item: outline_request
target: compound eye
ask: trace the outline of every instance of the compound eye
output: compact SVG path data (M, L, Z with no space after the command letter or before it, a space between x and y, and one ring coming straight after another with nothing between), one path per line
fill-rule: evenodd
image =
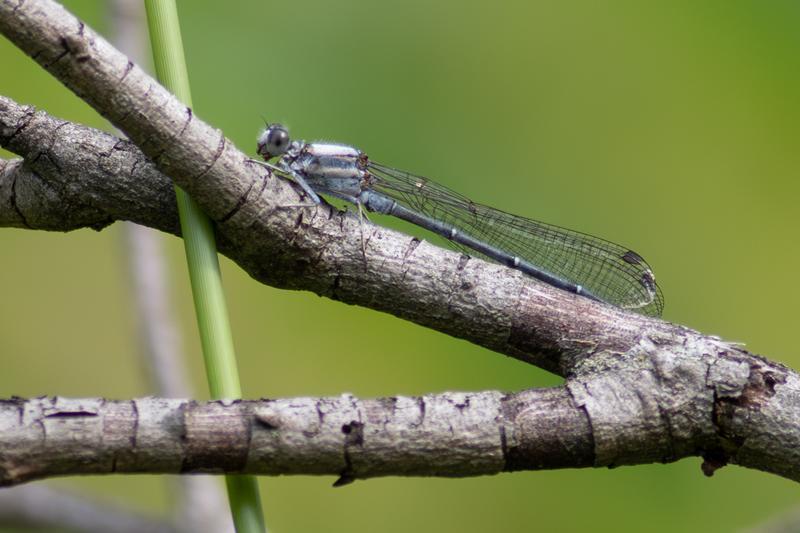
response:
M260 137L258 143L258 153L263 156L265 160L284 154L288 150L290 143L290 137L287 129L279 124L271 124Z

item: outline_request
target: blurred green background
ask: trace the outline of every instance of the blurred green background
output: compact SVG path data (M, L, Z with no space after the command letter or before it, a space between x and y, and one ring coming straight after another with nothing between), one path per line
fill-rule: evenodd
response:
M795 368L800 364L796 343L800 212L797 208L800 124L800 6L794 1L552 2L307 1L301 2L192 1L179 4L196 113L252 154L262 117L287 123L296 137L340 141L356 145L381 162L430 176L482 203L601 236L634 248L652 264L666 296L665 318L734 341ZM604 531L727 531L759 522L794 505L798 486L781 478L732 466L704 478L697 458L673 464L606 469L519 473L464 480L387 478L331 489L332 477L261 478L267 524L275 531ZM514 390L559 384L559 378L509 358L377 312L322 299L310 293L281 291L255 283L229 260L221 260L245 393L248 397L355 394L369 396L484 389ZM99 233L87 229L67 234L1 229L0 395L141 396L151 392L142 374L119 225ZM60 117L105 128L104 120L9 43L0 38L1 93ZM171 503L162 477L119 476L55 481L153 512L165 512ZM171 284L199 397L207 398L181 242L165 236ZM109 31L104 2L72 1L66 5L103 34Z

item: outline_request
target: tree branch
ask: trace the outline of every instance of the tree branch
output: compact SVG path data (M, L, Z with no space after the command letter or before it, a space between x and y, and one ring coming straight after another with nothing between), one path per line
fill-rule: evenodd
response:
M24 156L26 165L21 160L0 161L0 226L55 231L67 231L88 227L99 230L118 220L127 220L179 235L179 226L172 184L133 143L104 132L54 118L29 106L22 106L0 95L0 145Z
M719 357L697 388L707 388L709 394L667 398L666 382L686 387L685 372L692 370L676 364L665 353L658 374L627 371L595 374L592 378L572 379L564 387L531 390L509 395L493 391L360 400L347 394L336 398L201 402L151 398L122 401L53 398L15 399L0 402L0 487L57 475L117 473L243 473L264 475L309 474L340 476L337 484L386 475L463 477L511 471L668 462L703 453L705 472L708 476L728 461L800 480L800 417L796 417L799 381L793 372L754 358ZM653 396L642 393L646 388L655 389Z
M53 398L15 399L0 402L0 485L5 486L56 475L119 473L182 473L323 474L340 476L338 485L359 478L393 475L468 476L497 473L506 470L591 466L593 459L591 429L581 409L573 403L566 388L522 392L507 396L497 392L463 393L361 400L346 394L336 398L203 402L150 398L122 401Z

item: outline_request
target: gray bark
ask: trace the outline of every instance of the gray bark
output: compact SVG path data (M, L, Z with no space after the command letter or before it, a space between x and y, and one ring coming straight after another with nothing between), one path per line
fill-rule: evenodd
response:
M505 470L592 466L594 459L593 436L588 419L565 388L506 395L497 392L463 393L361 400L347 394L333 398L300 398L279 400L202 402L151 398L122 401L52 398L16 399L0 402L0 484L5 486L56 475L146 472L151 473L185 473L320 474L339 475L338 485L360 478L391 475L467 476L500 473Z
M694 363L664 352L641 367L617 358L616 368L572 378L562 387L507 394L492 391L361 400L347 394L335 398L200 402L151 398L123 401L53 398L13 399L0 402L0 485L12 485L35 479L60 475L115 473L244 473L266 475L302 474L339 475L338 484L379 476L476 476L508 471L668 462L698 454L705 455L704 471L708 475L729 461L796 479L800 476L798 465L798 416L793 416L799 383L795 374L756 358L720 353Z

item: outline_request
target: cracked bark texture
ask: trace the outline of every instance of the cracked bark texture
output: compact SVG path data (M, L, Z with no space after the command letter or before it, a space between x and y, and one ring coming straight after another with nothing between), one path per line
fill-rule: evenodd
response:
M799 381L794 373L755 358L720 353L692 365L665 354L647 369L626 369L623 360L614 373L603 372L569 380L566 386L507 394L494 391L369 399L360 399L348 394L330 398L303 398L250 401L196 401L148 398L121 401L55 398L15 399L0 401L0 486L9 486L40 478L63 475L129 473L244 473L264 475L309 474L338 476L336 486L381 475L458 477L494 474L506 471L624 465L674 461L687 456L704 455L704 472L709 475L729 461L799 480L798 421L784 406L796 406ZM685 393L694 384L694 394Z
M512 270L440 249L403 234L371 225L364 227L367 254L363 254L358 218L324 205L311 208L288 207L301 197L291 184L269 175L85 25L51 1L33 0L0 3L0 31L129 135L133 143L56 119L5 99L0 100L0 143L25 159L0 163L0 225L62 231L83 227L103 228L114 220L131 220L172 233L179 231L169 177L191 194L215 221L221 250L258 281L282 288L307 290L342 301L384 311L537 365L568 378L564 387L509 395L493 392L470 394L468 404L428 396L423 424L417 399L363 400L275 400L272 411L246 412L231 422L213 414L254 404L184 404L184 411L163 419L162 430L173 423L198 430L164 451L144 444L156 433L143 432L141 422L158 413L153 403L84 401L88 406L41 414L33 403L16 400L2 404L19 415L1 438L13 440L0 455L7 484L46 475L108 471L188 472L205 470L259 473L337 473L342 481L378 475L477 475L517 469L637 464L702 454L707 475L729 462L798 479L800 433L798 374L735 346L677 325L629 313L554 289ZM79 428L72 436L109 434L78 449L49 446L62 426ZM202 427L202 421L225 424L231 434ZM270 460L259 462L254 444L263 443ZM79 459L55 461L67 448ZM443 422L438 424L434 405L442 405ZM116 409L119 415L100 414L101 408ZM466 435L475 454L463 448ZM35 461L52 467L45 473Z

